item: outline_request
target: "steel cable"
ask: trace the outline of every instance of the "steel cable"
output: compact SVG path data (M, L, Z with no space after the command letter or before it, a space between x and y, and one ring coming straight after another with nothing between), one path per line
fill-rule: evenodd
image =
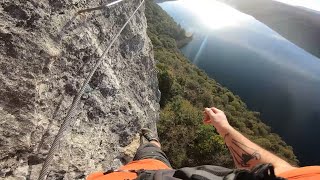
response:
M88 8L88 9L81 10L76 13L77 15L85 12L89 12L97 10L101 10L105 8L107 8L111 6L115 5L125 0L118 0L113 2L112 2L106 5L101 6L92 8Z

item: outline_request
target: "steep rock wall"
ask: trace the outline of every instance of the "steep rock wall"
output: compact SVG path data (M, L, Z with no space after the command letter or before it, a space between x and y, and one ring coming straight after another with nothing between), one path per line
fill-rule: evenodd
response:
M107 10L91 12L75 17L75 13L79 10L106 4L106 0L99 1L75 0L46 0L42 1L32 0L25 1L19 0L5 0L1 2L0 15L0 153L0 178L11 179L36 179L52 142L73 99L97 59L141 1L126 1ZM158 102L160 97L153 56L152 47L146 33L147 24L144 14L144 6L142 6L113 46L107 55L104 62L95 74L79 104L71 130L60 144L59 149L50 168L49 179L82 179L89 173L96 170L103 170L121 165L122 161L137 147L137 134L142 126L146 126L155 129L159 108Z

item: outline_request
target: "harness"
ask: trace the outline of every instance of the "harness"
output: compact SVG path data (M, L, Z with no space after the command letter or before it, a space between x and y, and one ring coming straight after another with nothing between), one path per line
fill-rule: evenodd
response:
M142 169L136 170L115 170L111 169L102 174L106 175L115 172L121 172L136 173L137 175L136 180L182 180L180 179L187 180L284 180L286 178L276 177L274 170L274 166L270 164L261 164L254 167L251 171L240 169L230 169L218 166L207 165L194 167L187 167L176 170L175 169L167 170L146 170Z

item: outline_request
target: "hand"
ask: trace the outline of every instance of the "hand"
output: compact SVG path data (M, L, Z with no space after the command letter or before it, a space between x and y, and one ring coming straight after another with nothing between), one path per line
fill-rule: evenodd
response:
M210 107L212 108L205 108L204 114L204 118L203 120L204 124L208 124L212 125L216 128L219 133L221 133L226 130L226 129L230 127L230 126L226 117L223 111L220 110L214 107Z

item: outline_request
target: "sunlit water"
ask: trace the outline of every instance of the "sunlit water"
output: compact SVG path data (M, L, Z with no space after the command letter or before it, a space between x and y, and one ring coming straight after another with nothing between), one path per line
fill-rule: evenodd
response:
M182 1L173 1L160 4L162 8L168 12L171 16L187 30L194 33L194 39L181 50L192 62L205 71L213 78L240 96L247 104L250 109L261 112L261 116L264 122L271 126L274 131L281 135L289 145L292 145L296 154L303 165L310 164L320 164L320 141L317 139L320 138L320 60L298 47L288 41L263 24L248 16L242 16L236 13L239 17L237 22L222 22L224 13L217 11L215 15L221 17L217 22L208 15L203 17L194 11L201 8L192 9ZM209 25L205 23L218 23L215 25ZM198 19L204 17L209 18L205 20ZM227 20L230 18L228 14Z

